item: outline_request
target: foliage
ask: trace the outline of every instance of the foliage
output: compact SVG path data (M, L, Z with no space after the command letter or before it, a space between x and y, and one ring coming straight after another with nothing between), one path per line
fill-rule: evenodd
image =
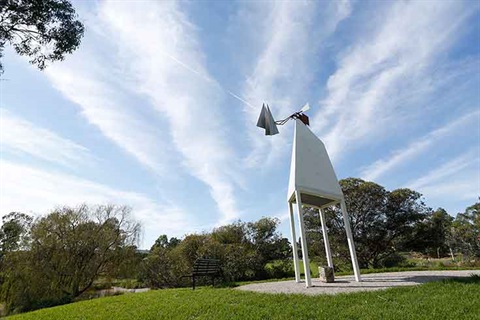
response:
M187 235L181 243L178 249L180 253L184 258L188 267L192 268L196 259L203 257L200 251L204 246L208 239L208 235L204 234L190 234L192 235Z
M268 278L273 279L280 279L288 277L294 277L295 274L294 271L293 261L291 260L283 259L285 260L278 260L270 262L271 263L266 264L265 269Z
M389 191L375 183L353 178L339 180L345 197L359 262L361 268L376 268L402 266L408 264L401 252L417 252L429 257L439 258L449 256L454 260L459 256L463 257L464 263L473 262L480 257L480 202L470 206L463 213L459 213L455 219L442 208L433 211L424 204L419 193L409 189L400 189ZM330 243L337 271L349 269L350 259L341 211L338 207L326 209L326 221ZM318 210L310 208L305 208L304 213L309 253L311 260L325 264L325 255L323 239Z
M339 180L344 194L360 267L363 268L372 267L376 268L391 265L392 261L399 258L397 252L408 248L408 244L413 242L415 225L426 218L429 214L429 210L422 201L419 193L409 189L399 189L392 191L388 191L383 187L375 183L353 178ZM326 214L326 221L332 251L341 264L347 264L350 259L346 238L343 219L340 208L334 207L325 210ZM321 232L318 216L318 211L309 209L306 213L305 221L309 239L313 239L312 247L319 255L323 247L323 240L320 236Z
M429 213L426 219L417 223L414 229L414 236L411 242L406 246L411 250L439 258L443 257L449 254L450 252L451 239L450 232L453 219L443 208L438 208L435 212Z
M478 276L462 280L449 280L429 283L418 286L394 288L383 291L363 292L347 294L311 296L305 295L283 295L263 294L232 289L218 289L200 288L194 291L190 289L178 289L158 290L142 293L97 299L75 303L69 305L41 310L12 317L13 320L95 319L263 319L397 319L401 320L416 319L476 319L480 313L480 305L477 299L452 299L452 297L478 297L480 293L480 284Z
M30 230L30 226L32 222L33 218L25 214L16 212L12 212L2 217L2 225L0 228L0 301L8 296L15 300L25 302L29 302L29 296L23 293L22 289L30 284L27 279L23 276L23 271L28 269L28 257L25 252L19 250L27 249Z
M278 218L267 218L265 217L255 222L251 222L247 224L247 231L250 241L254 246L255 250L260 254L264 262L280 259L286 259L292 257L291 247L288 239L282 238L280 234L276 232L280 221Z
M240 221L238 221L231 224L219 227L214 229L211 234L212 239L219 243L226 244L233 244L237 243L238 244L247 243L247 236L246 225Z
M291 257L291 252L289 240L283 237L276 231L280 222L278 219L264 217L255 222L243 223L239 221L230 225L215 229L212 233L212 241L220 244L223 249L217 249L217 257L223 258L223 268L225 276L228 281L244 280L249 279L264 279L268 277L265 267L267 262ZM209 247L216 247L212 242Z
M128 251L132 250L131 246L135 243L139 232L139 225L129 219L130 209L113 205L90 207L83 205L76 208L63 207L34 222L31 227L31 235L29 250L12 252L6 257L3 272L3 281L0 299L6 302L8 311L34 309L41 306L70 301L92 286L94 280L101 274L107 274L111 272Z
M456 219L453 221L451 229L451 236L450 241L456 252L460 253L467 259L480 258L480 202L478 202L466 208L465 212L461 213L458 213Z
M0 262L2 257L2 256L8 252L16 251L17 250L26 248L28 242L29 236L30 226L33 220L33 218L25 214L17 212L12 212L2 217L2 225L0 228Z
M170 238L170 240L169 241L167 235L160 235L157 239L154 244L151 248L150 250L153 250L158 247L167 248L172 248L178 245L181 241L181 240L175 237Z
M0 59L7 43L11 45L18 54L28 56L32 59L29 61L40 69L44 69L48 61L52 61L63 60L65 55L73 52L79 45L84 32L84 26L77 18L76 12L68 0L0 0ZM4 71L0 60L0 74Z
M115 259L124 247L135 243L139 232L139 226L135 223L128 220L130 212L129 207L101 206L93 208L83 205L77 208L66 207L55 211L36 222L32 229L32 256L43 269L43 275L50 279L50 283L54 283L64 292L74 298L90 287L97 276L104 271L108 264L115 263Z
M143 260L147 255L146 253L138 252L136 245L125 245L127 246L117 247L115 257L113 257L111 262L106 265L103 273L111 278L111 280L116 279L132 279L136 278L140 271L140 266Z
M170 253L166 248L160 247L155 247L151 252L144 260L142 264L141 272L140 276L140 280L148 286L152 288L159 288L172 287L177 285L176 279L178 278L173 271L174 264L173 266L172 257Z
M288 239L281 237L277 230L280 221L275 218L262 218L255 222L246 223L239 221L216 228L210 233L188 235L181 241L175 238L168 239L167 235L161 235L154 244L150 253L142 263L142 270L139 279L151 287L160 288L188 285L187 279L181 277L190 274L196 260L203 257L219 259L222 268L225 281L231 281L253 279L264 279L279 271L266 270L266 265L268 261L285 259L291 256L291 251ZM204 279L199 279L200 285Z

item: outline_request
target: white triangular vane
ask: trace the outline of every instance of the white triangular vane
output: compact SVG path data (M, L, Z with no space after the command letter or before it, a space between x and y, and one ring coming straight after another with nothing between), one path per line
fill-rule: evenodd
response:
M266 127L266 120L265 122L266 108L264 104L262 106L261 112L257 121L257 127L259 127L265 129Z

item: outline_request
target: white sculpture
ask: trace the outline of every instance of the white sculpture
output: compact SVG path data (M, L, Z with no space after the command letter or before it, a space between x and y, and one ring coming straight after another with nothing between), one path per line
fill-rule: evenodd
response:
M342 191L327 152L323 143L308 127L309 119L304 113L310 108L308 102L301 110L280 121L275 121L268 106L263 105L261 113L257 122L258 127L265 129L265 134L269 136L278 134L277 125L282 125L292 119L296 120L291 163L289 184L287 200L289 205L289 212L296 283L300 281L299 261L293 213L293 204L296 204L300 228L302 253L304 267L306 288L312 286L302 206L310 206L319 210L328 266L333 268L333 263L325 220L324 207L340 204L344 222L355 278L357 282L361 281L357 258L344 198Z
M296 241L295 226L293 214L293 204L296 204L300 230L300 234L306 287L312 286L310 272L308 253L303 215L302 206L308 206L319 209L328 265L333 268L333 264L325 221L324 208L333 205L340 204L345 226L347 237L355 278L357 282L361 281L357 258L344 198L343 194L327 152L323 143L301 120L296 119L291 164L288 194L289 211L296 282L300 282L299 260Z

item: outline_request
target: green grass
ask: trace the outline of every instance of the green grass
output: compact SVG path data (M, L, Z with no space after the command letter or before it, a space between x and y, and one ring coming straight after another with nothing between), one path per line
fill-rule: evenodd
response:
M331 296L276 295L245 292L227 288L220 289L203 288L193 291L189 289L174 289L151 291L146 293L128 294L120 296L95 299L9 317L8 320L101 319L242 319L415 319L479 319L480 311L480 276L474 276L465 279L428 283L420 286L397 288L380 291L346 294Z

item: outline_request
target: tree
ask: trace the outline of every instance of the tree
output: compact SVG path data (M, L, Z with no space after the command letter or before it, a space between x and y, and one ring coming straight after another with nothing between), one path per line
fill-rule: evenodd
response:
M46 217L40 219L32 228L32 256L41 268L41 273L66 294L75 298L89 288L97 277L105 270L109 263L115 262L116 256L120 253L122 248L135 244L138 238L140 225L130 220L130 207L109 205L93 207L83 205L76 208L65 207L54 211Z
M185 237L178 247L179 252L184 258L187 262L187 264L190 269L193 267L195 260L202 257L202 253L200 251L207 241L208 241L209 235L205 234L190 234Z
M33 218L25 214L16 212L12 212L2 217L2 225L0 228L0 301L7 301L6 297L11 297L10 300L21 301L25 302L28 298L23 292L22 288L26 287L28 283L21 275L28 266L25 265L25 261L28 261L24 249L28 247L28 242L31 225ZM7 304L7 309L10 307Z
M11 45L18 54L30 57L30 62L35 65L40 69L44 69L48 61L52 61L63 60L65 55L71 53L79 47L84 31L84 26L78 19L74 9L68 0L0 0L0 58L2 57L4 48L7 43ZM3 66L0 60L0 75L3 71Z
M381 185L355 178L348 178L339 181L345 198L358 259L360 267L383 267L394 263L399 258L398 251L405 248L412 238L415 224L425 219L429 210L422 201L419 193L409 189L399 189L389 192ZM339 207L331 207L326 210L326 222L329 232L330 243L332 251L343 264L350 260L344 227L343 218ZM310 217L304 221L309 224L305 227L311 232L320 233L319 225L311 225L318 219ZM316 241L323 245L323 240L317 234ZM309 213L319 215L316 210Z
M167 235L161 235L155 242L146 258L142 261L139 279L141 281L151 288L160 288L173 287L185 284L187 279L181 277L190 273L195 260L207 254L211 257L217 257L214 255L212 256L205 252L206 243L209 241L209 236L205 234L198 235L192 234L186 236L183 242L176 238L171 238L169 242Z
M139 274L141 264L144 258L146 258L148 254L140 250L134 245L129 245L119 248L118 247L116 258L110 263L109 263L105 269L104 274L108 276L111 279L122 279L129 280L137 278Z
M310 207L303 208L304 215L304 219L306 230L308 246L308 253L312 261L314 261L320 265L326 265L327 263L324 244L319 212L318 209ZM339 241L331 239L336 236L329 231L329 236L331 240L332 253L334 250L336 254L344 250L338 248L343 244L344 240L343 242L340 238ZM302 256L301 247L301 241L299 240L297 245L298 247L298 254L300 258ZM327 227L333 222L333 219L327 219Z
M462 253L464 259L480 258L480 201L468 207L467 207L463 213L458 213L452 224L451 230L452 244L455 248L455 251Z
M166 247L156 246L151 251L146 258L142 261L140 275L140 279L143 283L151 288L164 288L178 286L180 283L182 275L188 274L186 262L178 252Z
M169 241L168 246L170 248L174 248L180 244L181 242L181 240L175 237L171 237Z
M154 244L151 248L150 250L153 251L156 247L164 248L168 247L168 239L167 235L160 235L156 240Z
M140 280L153 287L170 287L182 284L181 277L190 272L196 259L206 257L220 260L225 280L233 281L264 278L268 276L284 276L289 273L292 265L288 260L288 266L280 260L291 259L291 251L288 239L282 237L277 231L279 220L275 218L262 218L258 221L248 223L237 221L233 223L215 228L211 233L195 234L188 235L181 241L175 238L168 239L166 235L159 236L146 259L142 262L142 272ZM200 283L209 279L199 279ZM267 268L269 261L274 263Z
M405 188L401 188L388 193L387 204L386 208L387 226L388 233L387 238L390 242L390 245L396 249L394 250L410 250L408 244L416 240L414 232L415 226L419 223L427 220L432 214L431 209L427 207L421 199L422 195L415 191Z
M247 236L246 224L240 221L238 221L231 224L219 227L214 229L211 235L215 241L224 244L245 243L248 241Z
M265 262L280 259L291 258L291 248L288 239L282 237L277 231L280 221L278 218L264 217L255 222L249 222L247 225L247 233L255 249L262 257Z
M174 237L170 238L170 242L168 239L167 235L160 235L157 239L154 244L151 248L150 250L153 250L158 247L167 248L172 248L176 246L181 242L178 238Z
M453 219L443 208L440 208L428 214L424 220L417 223L414 228L414 236L411 242L406 245L407 248L413 251L420 252L432 257L440 258L446 256L451 253L451 227Z
M370 266L377 267L385 254L386 250L389 246L385 240L388 232L386 225L386 210L388 193L385 188L373 182L364 181L360 179L349 178L340 181L341 186L344 193L349 216L351 220L351 227L356 247L360 267L366 267ZM345 239L343 228L343 221L340 212L336 212L336 226L341 226L342 239Z
M89 207L85 204L75 208L66 207L55 210L46 216L35 221L31 226L29 250L18 252L11 254L5 264L3 284L0 296L0 301L7 302L7 309L25 311L69 301L78 296L92 286L94 280L100 275L108 275L128 252L133 250L132 246L137 242L140 225L130 219L130 208L122 206L106 205Z
M5 253L13 251L20 249L26 245L28 239L30 228L33 218L25 214L16 212L12 212L2 217L2 225L0 228L0 260Z

